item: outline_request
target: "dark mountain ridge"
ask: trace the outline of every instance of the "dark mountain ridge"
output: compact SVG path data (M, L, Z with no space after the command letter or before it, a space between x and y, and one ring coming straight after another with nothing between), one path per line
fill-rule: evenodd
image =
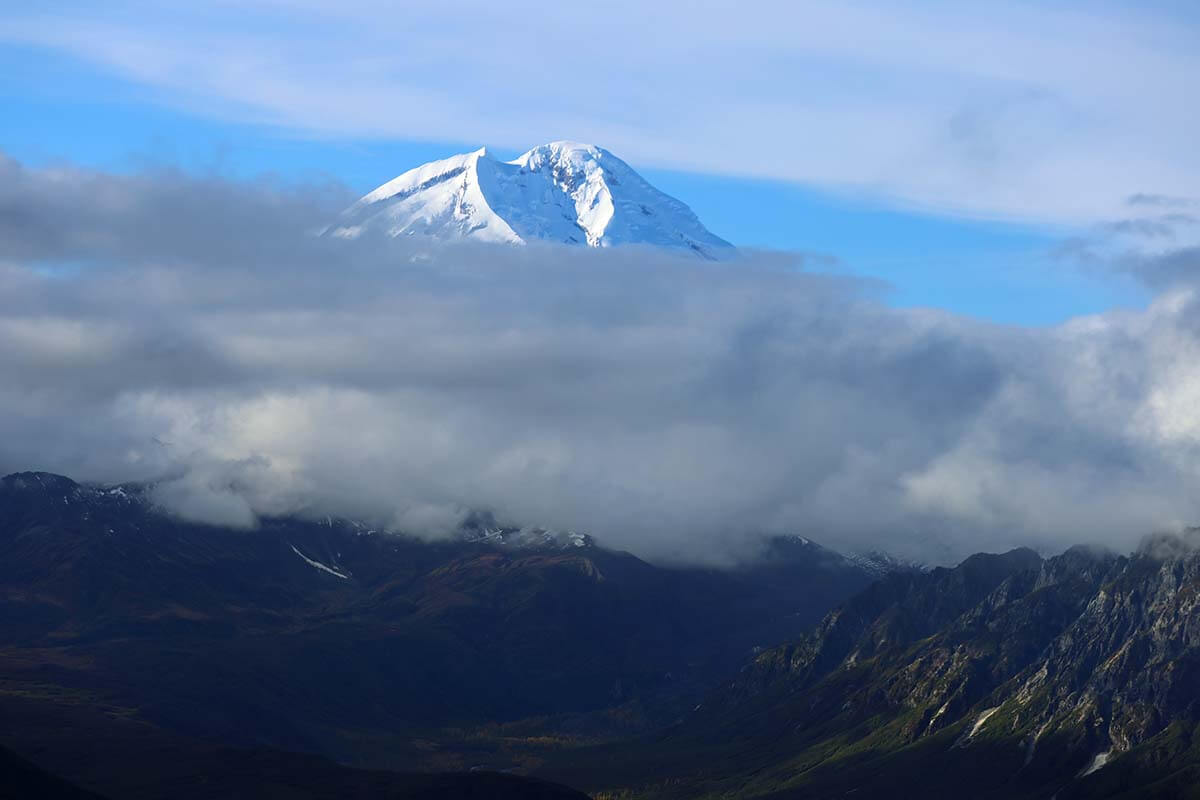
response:
M264 519L255 531L234 531L189 523L164 514L133 487L92 487L44 473L21 473L0 479L0 687L0 712L6 699L45 696L62 712L65 697L87 697L90 704L108 705L161 730L240 747L307 751L366 766L464 768L473 764L439 743L440 729L551 715L598 713L628 705L669 715L749 658L753 650L798 636L835 604L872 582L874 576L833 553L801 540L774 544L761 562L734 569L666 568L597 545L586 536L550 537L477 525L460 540L427 542L336 520ZM20 751L20 737L11 733L5 742Z

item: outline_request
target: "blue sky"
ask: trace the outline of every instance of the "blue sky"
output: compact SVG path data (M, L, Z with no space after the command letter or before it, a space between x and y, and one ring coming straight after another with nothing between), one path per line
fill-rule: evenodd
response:
M268 0L236 7L218 1L173 14L129 0L102 8L56 3L0 23L0 100L6 109L0 149L30 166L66 162L123 172L164 165L243 178L268 173L299 182L332 178L362 192L419 163L485 144L503 155L558 137L589 140L614 150L660 188L688 202L711 229L739 245L815 252L838 260L818 267L882 278L895 305L933 306L1004 322L1042 324L1117 306L1142 306L1148 295L1133 283L1053 255L1061 243L1123 218L1132 193L1191 196L1200 163L1185 133L1198 114L1180 93L1195 84L1195 15L1172 5L1057 4L956 7L930 2L909 15L888 4L800 5L753 2L732 22L706 3L679 17L628 8L629 22L596 19L523 2L500 18L482 6L459 17L428 9L399 15L374 2L301 3L291 12ZM567 34L582 59L620 49L628 63L599 69L541 47L496 47L493 40L525 36L540 44ZM673 32L664 43L652 38L656 29ZM778 20L776 34L755 22ZM466 55L446 57L447 41Z
M50 0L0 14L0 217L0 372L16 391L0 392L0 460L106 482L183 474L177 509L238 510L242 521L329 493L330 514L452 521L464 509L495 508L506 520L592 531L616 545L674 557L698 541L719 548L746 533L817 531L833 545L880 547L929 559L1024 543L1076 541L1080 531L1112 541L1196 521L1200 391L1200 147L1198 13L1174 3L740 0L610 0L603 4L471 1L399 4L389 0L106 0L105 4ZM259 175L287 185L345 187L332 208L418 164L485 145L502 157L560 138L601 144L691 207L714 232L749 250L746 258L704 269L643 251L576 252L438 247L428 269L394 269L408 243L317 241L295 236L297 216L314 212L310 194L259 192ZM957 314L898 313L855 295L852 282L786 272L754 247L811 253L810 270L876 278L893 306L944 309ZM70 264L69 280L42 281L45 264ZM54 171L56 164L81 165L101 175ZM172 170L231 180L187 180Z

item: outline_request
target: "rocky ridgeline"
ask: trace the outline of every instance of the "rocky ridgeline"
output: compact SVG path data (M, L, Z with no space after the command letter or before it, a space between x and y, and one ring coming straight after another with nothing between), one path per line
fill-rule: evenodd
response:
M974 556L955 568L890 574L830 614L808 638L762 652L738 677L718 690L692 715L691 730L729 730L741 720L756 718L764 731L787 725L794 753L819 744L855 742L874 753L907 752L925 739L937 739L937 752L979 750L1021 753L1007 768L1033 785L1064 789L1063 774L1075 781L1114 772L1124 753L1156 746L1174 730L1191 731L1200 721L1200 553L1193 534L1154 537L1130 557L1081 546L1046 560L1029 550Z

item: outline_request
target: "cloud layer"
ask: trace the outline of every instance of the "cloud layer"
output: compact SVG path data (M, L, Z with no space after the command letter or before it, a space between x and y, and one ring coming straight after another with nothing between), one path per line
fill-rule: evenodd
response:
M0 42L48 49L130 82L140 96L195 113L325 135L452 141L520 150L557 137L595 141L638 165L796 181L858 191L936 210L1044 222L1087 223L1115 216L1127 194L1194 194L1200 171L1193 133L1200 125L1200 107L1191 100L1200 66L1195 15L1181 6L1171 15L1158 4L1082 3L898 4L872 0L832 3L756 0L738 3L615 0L604 5L536 2L425 4L340 0L217 2L184 8L139 0L116 0L91 10L78 4L43 3L9 13L0 24Z
M251 528L257 515L300 512L366 517L425 535L443 535L471 509L487 509L511 523L588 530L606 543L653 558L718 561L745 556L762 533L799 533L845 548L876 547L937 561L1021 543L1051 548L1088 539L1125 547L1150 530L1200 521L1200 320L1197 296L1184 285L1167 290L1149 310L1088 317L1049 330L1002 327L934 312L888 309L874 284L809 272L800 257L753 253L732 264L710 264L650 251L446 246L375 239L327 240L311 235L345 199L339 192L205 181L167 173L127 178L69 170L37 171L0 163L0 470L47 469L90 480L160 479L159 500L184 516Z

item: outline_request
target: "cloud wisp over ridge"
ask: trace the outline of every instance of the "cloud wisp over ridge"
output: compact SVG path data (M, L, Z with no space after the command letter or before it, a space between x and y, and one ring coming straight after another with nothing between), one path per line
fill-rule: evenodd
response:
M367 517L423 535L444 535L471 509L485 509L512 523L588 530L607 544L653 558L720 562L747 554L762 533L802 533L837 547L874 547L934 560L1021 543L1053 547L1089 539L1124 546L1149 530L1200 521L1196 482L1200 437L1200 298L1176 282L1148 310L1083 317L1054 328L1009 328L931 311L888 309L874 284L807 271L800 256L750 254L733 264L707 264L639 248L489 247L380 239L332 240L311 235L346 199L340 192L202 180L171 173L123 177L65 169L31 170L7 160L0 167L0 470L48 469L91 481L160 480L159 500L181 515L250 528L259 514L312 513Z

